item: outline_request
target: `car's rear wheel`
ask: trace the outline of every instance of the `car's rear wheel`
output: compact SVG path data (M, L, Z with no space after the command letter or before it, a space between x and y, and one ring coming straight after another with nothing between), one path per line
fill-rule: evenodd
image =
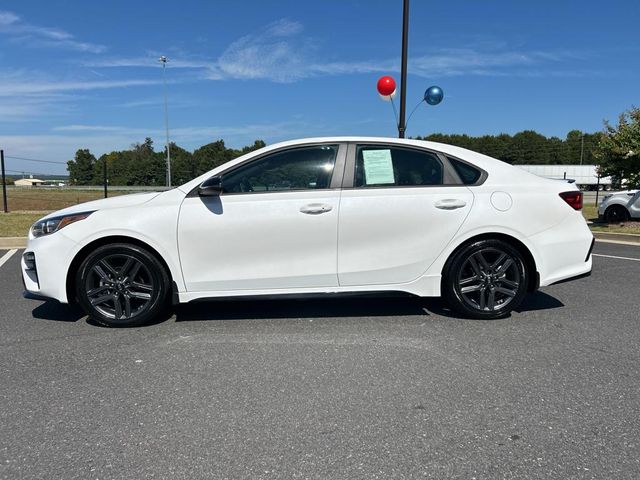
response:
M442 295L446 302L456 311L467 317L482 319L500 318L506 316L521 303L527 291L528 275L526 264L522 254L510 244L496 239L485 239L468 244L456 252L448 261L443 272Z
M607 208L605 212L604 217L605 221L609 223L623 222L628 220L629 216L627 210L623 206L619 205L614 205Z
M169 278L163 266L153 254L136 245L122 243L102 246L90 253L81 264L76 276L76 293L79 303L93 320L102 325L112 327L125 327L138 326L149 322L161 314L166 307L168 294Z

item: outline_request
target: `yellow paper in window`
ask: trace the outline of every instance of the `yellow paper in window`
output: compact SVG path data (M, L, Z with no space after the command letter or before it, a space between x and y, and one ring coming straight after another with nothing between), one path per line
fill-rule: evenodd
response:
M365 183L368 185L393 184L395 183L391 151L388 149L383 149L379 150L362 150L364 165Z

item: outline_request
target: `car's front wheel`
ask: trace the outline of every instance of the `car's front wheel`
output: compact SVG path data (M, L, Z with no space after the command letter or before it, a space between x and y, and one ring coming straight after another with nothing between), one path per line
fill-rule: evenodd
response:
M126 327L137 326L147 323L160 315L166 307L169 283L169 278L163 266L154 255L139 246L123 243L100 246L88 255L81 264L76 275L76 295L80 304L92 319L102 325L112 327Z
M500 318L506 316L522 302L527 290L528 274L524 258L520 252L508 243L495 239L485 239L468 244L456 252L448 261L443 272L442 287L442 296L453 309L467 317L482 319Z

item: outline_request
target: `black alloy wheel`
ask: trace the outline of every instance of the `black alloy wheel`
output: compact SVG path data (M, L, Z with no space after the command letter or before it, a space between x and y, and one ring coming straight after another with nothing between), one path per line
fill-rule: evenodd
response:
M112 327L126 327L142 325L152 320L160 314L166 306L169 281L166 271L154 255L142 248L132 244L114 244L100 247L93 252L82 262L76 277L76 293L79 303L93 320L102 325Z
M452 308L467 317L482 319L500 318L506 316L521 303L526 293L529 278L524 259L521 253L509 244L500 240L489 239L475 242L464 247L455 253L447 263L443 274L442 293L445 300Z
M607 223L614 223L627 221L629 218L627 210L623 206L619 205L614 205L607 208L604 215L604 218Z

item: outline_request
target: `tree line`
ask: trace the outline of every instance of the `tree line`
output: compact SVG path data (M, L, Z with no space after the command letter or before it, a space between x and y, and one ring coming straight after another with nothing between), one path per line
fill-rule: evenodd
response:
M640 109L635 107L620 115L617 126L606 122L603 132L587 133L572 129L564 139L555 136L547 137L530 129L511 135L507 134L476 136L437 133L415 138L455 145L488 155L511 164L598 164L600 174L622 180L630 187L640 186ZM68 162L70 182L77 185L99 185L103 183L103 165L107 164L109 183L113 185L141 185L158 186L166 184L166 151L154 151L152 139L148 138L142 143L135 144L128 150L116 151L103 155L98 160L87 148L76 151L75 159ZM173 143L170 145L172 184L181 184L236 157L265 146L265 141L257 140L252 144L239 149L227 148L222 139L203 146L191 152Z
M507 134L478 136L474 137L464 134L447 134L437 133L415 138L449 144L472 150L512 164L543 164L547 165L586 164L595 164L594 152L603 135L599 132L595 133L583 133L577 130L570 131L564 139L555 136L547 137L533 130L527 130L511 135Z
M87 149L78 149L74 159L67 162L70 183L74 185L102 185L104 166L106 161L109 182L111 185L126 186L136 185L147 186L160 186L166 184L166 149L154 151L153 141L147 137L144 142L132 145L128 150L115 151L102 155L98 159ZM261 148L267 145L261 140L256 140L253 144L239 149L227 148L222 139L203 146L192 152L170 142L171 169L172 185L180 185L226 162L251 151Z

